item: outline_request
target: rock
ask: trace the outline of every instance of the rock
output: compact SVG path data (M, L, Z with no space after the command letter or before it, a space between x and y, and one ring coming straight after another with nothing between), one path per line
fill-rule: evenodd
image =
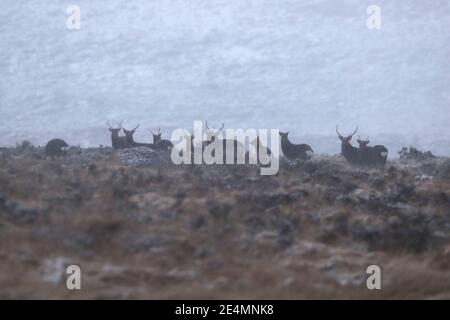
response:
M170 153L164 152L159 152L146 147L140 147L136 148L131 148L119 150L119 157L122 163L126 165L133 166L160 165L165 165L172 164Z
M423 175L419 175L415 176L415 179L419 181L425 181L432 180L433 178L433 177L428 175L422 174Z
M141 194L132 196L129 198L130 202L134 203L138 208L151 210L160 211L170 210L177 202L177 201L174 197L164 196L158 193L154 192L148 192L150 193Z

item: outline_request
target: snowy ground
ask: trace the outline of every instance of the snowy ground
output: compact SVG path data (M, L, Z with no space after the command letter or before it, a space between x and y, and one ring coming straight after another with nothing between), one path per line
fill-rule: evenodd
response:
M25 138L38 145L56 136L64 138L72 145L93 146L109 142L104 122L123 119L130 127L139 121L144 128L136 134L138 140L150 139L145 127L161 127L166 135L175 127L192 128L193 121L202 119L234 128L278 128L291 131L293 141L309 142L316 152L337 153L340 147L333 131L338 120L343 131L350 131L358 124L362 135L369 135L374 144L383 143L389 147L393 156L404 145L412 145L442 155L450 155L450 97L449 50L450 4L447 0L423 1L377 0L287 0L283 1L263 0L165 0L103 1L1 0L0 8L0 145L10 145ZM382 21L381 30L368 30L366 26L366 9L372 3L381 7ZM81 28L78 32L66 29L66 7L76 3L81 9Z

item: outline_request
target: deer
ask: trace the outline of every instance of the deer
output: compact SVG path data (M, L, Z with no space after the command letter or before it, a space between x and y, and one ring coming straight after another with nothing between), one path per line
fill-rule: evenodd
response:
M194 151L195 153L195 146L194 135L186 135L185 138L186 146L185 153L186 151L189 156L190 154L190 164L194 164L195 156ZM180 154L183 154L184 152L185 151L180 151Z
M160 128L158 128L158 132L156 134L151 130L149 129L150 132L153 136L153 144L157 150L158 149L165 151L169 151L173 148L173 144L170 140L162 139L161 138L162 134Z
M61 156L65 154L66 152L66 148L70 147L69 146L64 140L57 138L49 141L46 145L45 150L45 154L53 157L54 156Z
M128 147L128 141L126 136L119 136L119 132L121 131L121 125L123 121L121 122L117 128L112 127L109 122L110 121L106 121L106 125L107 124L109 128L108 129L111 133L111 138L112 148L115 150L120 149L124 149Z
M351 134L347 136L343 136L339 133L338 129L338 125L336 125L336 132L341 142L341 153L347 161L351 164L360 164L362 163L362 159L361 155L363 154L360 149L356 148L357 147L352 146L350 142L351 140L358 130L358 126Z
M262 164L262 162L266 162L269 160L272 154L271 150L267 147L263 145L259 137L259 136L253 140L248 143L256 148L256 163L258 164ZM252 155L250 151L249 151L245 153L245 158L246 164L249 164ZM266 161L261 161L261 154L268 157L269 159L263 159L266 160Z
M226 163L227 145L232 145L233 147L234 161L233 163L237 164L238 156L238 152L245 149L243 145L239 142L237 140L225 139L222 138L223 161L224 165ZM224 127L224 122L222 125L219 129L214 128L210 128L209 129L208 124L206 120L206 129L207 140L203 142L203 149L204 149L209 145L214 142L217 137L220 133L220 132ZM214 152L212 154L214 157Z
M280 130L279 134L281 138L281 148L284 155L287 159L292 160L302 160L302 161L310 159L314 151L308 144L294 144L289 141L288 136L289 132L281 132Z
M127 140L127 147L145 147L153 149L155 149L154 145L149 143L141 143L135 142L133 136L140 125L139 123L135 128L134 128L130 130L125 129L120 123L119 126L123 131Z
M372 167L384 168L387 160L388 150L384 145L378 145L371 147L367 145L370 143L368 136L364 141L358 136L357 141L359 145L359 149L361 153L361 162L365 165Z

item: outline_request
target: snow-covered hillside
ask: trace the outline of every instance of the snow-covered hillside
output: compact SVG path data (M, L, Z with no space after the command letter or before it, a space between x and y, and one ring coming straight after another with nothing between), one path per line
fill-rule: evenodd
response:
M64 138L71 144L94 145L110 143L105 120L125 120L125 125L133 126L140 121L142 129L137 133L137 140L151 139L146 128L161 127L167 136L172 129L180 127L192 128L194 120L208 120L218 126L223 122L231 128L278 128L291 131L292 140L311 143L316 152L339 153L339 144L334 131L337 121L344 133L359 125L361 135L369 136L374 144L383 143L390 147L392 156L403 145L414 145L442 155L450 155L450 2L446 0L369 0L151 0L83 0L61 1L1 0L0 5L0 145L9 145L25 138L39 145L56 136ZM81 30L73 31L66 29L67 7L73 3L81 7ZM367 6L376 3L381 9L381 30L369 30L366 26Z

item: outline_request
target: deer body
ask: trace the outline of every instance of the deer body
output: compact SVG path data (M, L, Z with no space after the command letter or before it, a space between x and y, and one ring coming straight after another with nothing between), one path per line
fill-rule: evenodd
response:
M338 136L341 141L341 152L344 157L350 164L354 164L362 166L384 168L387 160L388 150L387 148L381 145L377 145L372 147L368 146L369 142L368 137L366 140L358 139L359 148L353 147L350 142L353 136L357 132L358 128L357 127L353 133L346 137L341 135L338 130L338 126L336 126L336 132Z
M283 153L285 157L291 160L306 160L310 158L313 152L312 148L307 144L294 144L289 141L288 136L288 132L284 133L283 132L279 132L281 139L281 148Z
M359 144L359 149L361 153L361 163L366 166L373 167L384 168L387 160L388 150L385 146L381 145L377 145L372 147L367 145L371 142L367 138L366 140L358 139L357 141Z
M260 161L262 160L261 155L266 156L269 158L272 154L271 150L267 147L262 144L258 136L256 139L250 142L250 144L254 145L256 149L256 163L259 164L264 164L265 165L267 161ZM250 163L250 159L251 155L250 151L245 153L245 157L247 165L248 164ZM268 160L269 159L264 159L264 160Z
M245 161L245 153L244 155L245 147L241 143L236 140L232 139L228 139L218 138L220 132L224 127L224 123L220 129L216 129L214 128L210 129L206 121L206 129L207 127L206 133L207 137L206 141L203 141L202 145L204 149L218 139L220 144L222 141L223 164L227 164L227 152L233 152L233 163L237 165L238 157L238 153L242 153L244 158L243 161ZM215 152L214 150L211 155L214 156Z
M242 150L244 150L244 146L242 144L235 140L229 139L218 139L219 143L222 142L223 163L225 164L227 160L226 160L228 151L229 152L233 152L233 163L237 164L238 157L238 153ZM211 140L205 141L203 143L203 149L204 149L215 141L216 137L212 137ZM215 153L213 150L212 155L213 157ZM231 148L229 147L232 146Z
M139 143L134 141L134 137L133 137L136 131L139 126L139 123L134 129L130 130L128 130L120 126L124 133L127 141L127 147L132 147L130 148L137 147L145 147L153 149L155 149L155 148L154 144L148 143Z
M113 149L116 150L120 149L124 149L128 147L128 141L126 137L127 136L119 136L119 133L121 129L119 124L119 127L115 128L110 125L108 121L107 122L109 129L108 129L111 133L111 144Z
M340 134L338 130L338 126L336 126L336 132L338 136L341 141L341 153L347 161L348 163L353 164L359 165L363 164L364 160L364 152L357 148L352 146L350 142L356 132L357 132L358 128L355 129L353 133L347 136L343 136Z
M45 154L51 156L61 156L65 153L63 149L67 147L68 147L68 145L64 140L56 138L49 141L46 145L45 150Z
M362 164L363 162L364 157L362 157L363 153L357 148L351 145L350 141L346 142L342 142L341 149L341 153L347 161L351 164Z
M162 139L161 138L161 134L162 136L160 129L158 129L158 131L156 134L154 133L150 130L153 136L153 144L155 148L161 150L165 151L169 151L174 147L172 142L170 140Z

